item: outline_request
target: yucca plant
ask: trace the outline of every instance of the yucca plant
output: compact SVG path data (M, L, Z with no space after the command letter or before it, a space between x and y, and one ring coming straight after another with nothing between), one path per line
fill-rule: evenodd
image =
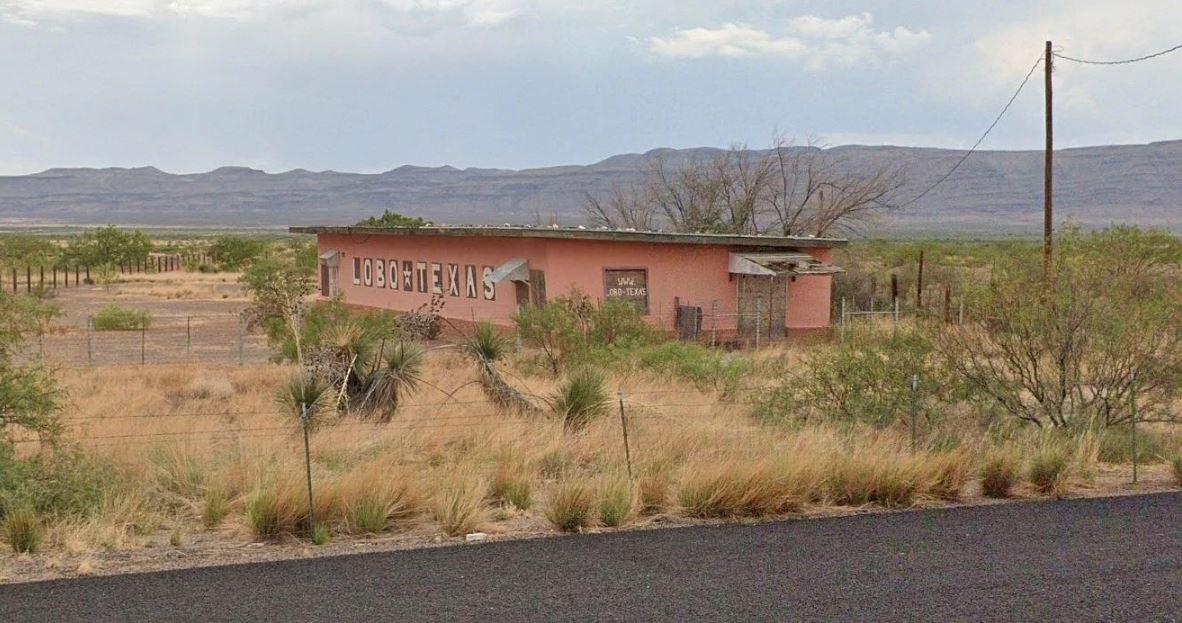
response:
M386 352L376 368L362 379L363 389L359 402L362 413L375 414L380 422L389 422L398 409L403 397L417 391L422 381L422 371L425 360L425 350L415 343L399 342Z
M611 403L602 373L590 368L582 368L568 375L550 400L555 414L562 418L565 426L568 430L577 431L582 429L593 420L607 413Z
M309 373L301 373L290 379L280 390L277 396L277 401L284 412L293 415L298 426L302 426L301 418L305 408L307 412L309 428L314 431L327 422L333 397L328 384L321 379Z
M482 389L486 396L497 406L507 411L519 413L535 413L539 410L525 395L508 384L497 369L497 364L509 352L509 344L505 337L501 335L491 323L484 321L477 324L473 333L464 343L463 352L473 359L477 365Z

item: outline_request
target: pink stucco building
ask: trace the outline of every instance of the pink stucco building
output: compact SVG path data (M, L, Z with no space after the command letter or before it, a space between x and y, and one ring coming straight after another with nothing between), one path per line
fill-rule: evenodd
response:
M619 298L634 304L656 326L685 334L710 331L748 336L758 333L770 339L798 330L816 330L830 326L831 276L841 270L831 264L833 248L847 241L836 239L531 227L432 226L413 228L336 227L292 227L291 232L317 235L320 258L320 295L325 297L342 296L346 304L402 311L417 309L436 297L443 302L442 316L459 321L488 320L507 326L520 305L537 305L576 289L596 299Z

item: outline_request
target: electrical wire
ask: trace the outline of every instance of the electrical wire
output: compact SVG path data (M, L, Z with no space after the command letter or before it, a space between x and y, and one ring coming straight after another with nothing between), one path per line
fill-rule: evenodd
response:
M997 116L981 136L973 145L956 163L953 167L935 182L915 197L900 206L905 207L911 205L929 193L949 178L983 142L1008 111L1018 96L1022 91L1039 65L1044 60L1041 53L1013 94Z
M1182 44L1167 49L1143 56L1127 59L1106 61L1077 58L1054 52L1053 57L1077 63L1096 65L1118 65L1135 63L1159 57L1182 49Z

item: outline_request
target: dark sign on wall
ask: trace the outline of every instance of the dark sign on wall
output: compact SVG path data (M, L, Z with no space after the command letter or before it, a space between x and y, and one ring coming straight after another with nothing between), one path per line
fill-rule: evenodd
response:
M605 269L605 297L609 299L620 299L632 303L644 315L648 315L649 309L647 279L647 269Z

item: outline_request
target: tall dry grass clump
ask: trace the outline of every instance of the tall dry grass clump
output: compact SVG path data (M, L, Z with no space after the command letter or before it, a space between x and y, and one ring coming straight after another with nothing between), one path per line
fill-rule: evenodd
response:
M859 506L869 504L876 504L886 507L896 507L910 505L917 496L930 490L932 473L926 466L924 456L910 454L899 441L885 434L881 436L867 439L858 438L849 446L844 454L831 461L827 485L828 499L835 504L846 506Z
M1007 498L1012 495L1013 489L1019 478L1020 461L1017 455L1012 449L1004 448L996 448L988 451L984 456L981 467L981 485L983 494L988 497L995 498Z
M1028 469L1028 478L1031 484L1037 492L1054 497L1061 497L1065 491L1068 480L1071 463L1071 457L1061 445L1053 443L1046 443L1036 450L1030 461Z
M600 485L598 502L599 522L605 527L618 527L624 525L633 517L636 506L634 492L630 482L624 477L607 477Z
M595 524L595 503L596 499L594 491L588 482L581 480L569 480L558 483L554 488L545 508L545 516L556 529L566 532L578 532Z
M477 531L487 518L484 503L486 486L473 474L457 472L444 476L444 481L432 500L432 510L434 518L447 536L460 536Z
M32 553L37 550L43 540L43 528L40 519L32 509L22 506L7 512L3 520L2 531L12 550L17 553Z

